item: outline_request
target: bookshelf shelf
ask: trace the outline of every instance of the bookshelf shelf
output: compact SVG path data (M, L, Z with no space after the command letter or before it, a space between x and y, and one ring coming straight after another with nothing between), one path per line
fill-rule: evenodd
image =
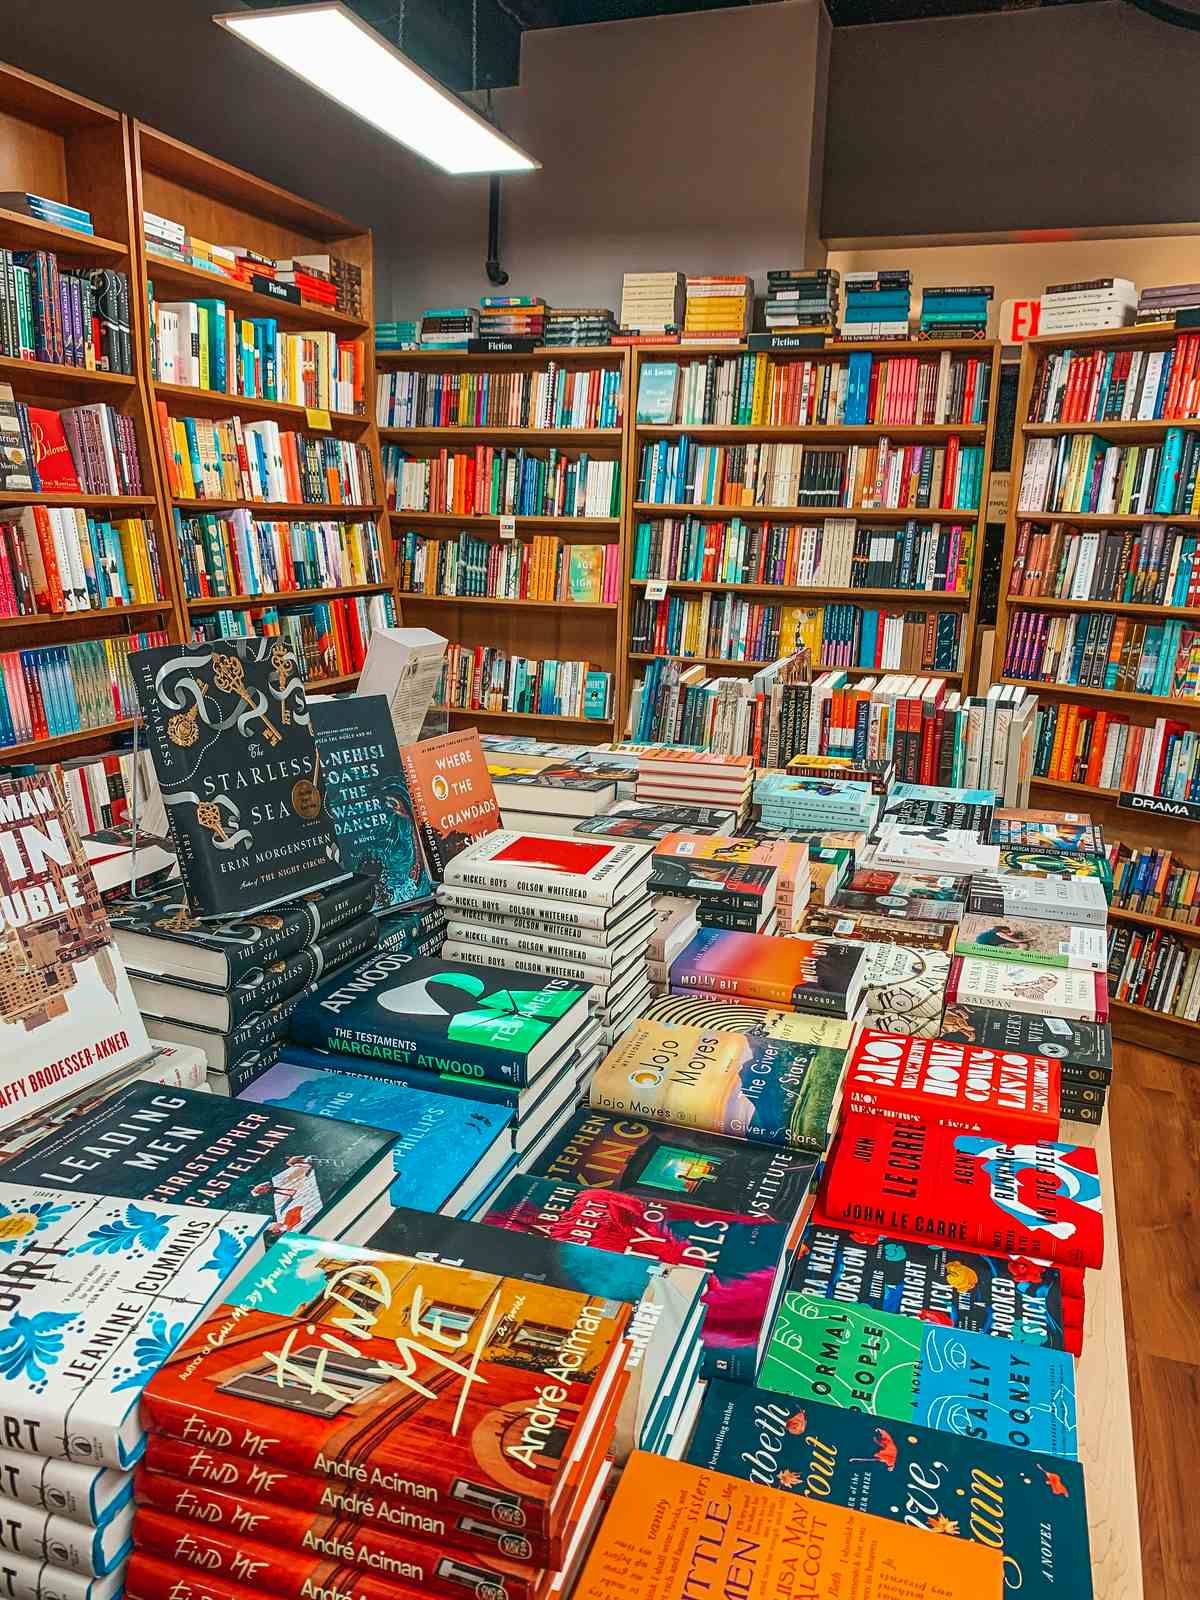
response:
M743 660L733 660L716 656L690 656L658 653L630 652L629 659L646 662L658 659L676 660L684 663L706 665L738 670L759 670L769 665L776 658ZM875 667L862 667L821 662L814 671L842 670L852 675L877 675L890 669ZM920 676L943 678L950 682L959 682L963 673L930 669L922 672Z
M1200 430L1200 419L1171 418L1119 421L1027 423L1023 427L1027 437L1054 437L1077 434L1096 434L1114 441L1134 442L1159 439L1170 427L1191 431Z
M524 712L447 707L435 704L433 709L451 716L468 717L472 719L529 721L561 723L579 726L613 727L613 718L576 717L557 713Z
M908 520L931 521L977 521L979 510L967 508L937 508L915 507L891 508L852 506L745 506L636 502L631 509L639 517L650 515L679 517L690 515L701 520L739 517L745 520L799 521L831 517L900 522Z
M708 582L672 579L634 578L630 580L632 588L644 588L649 583L664 582L667 589L693 592L736 593L767 595L784 599L799 600L809 596L832 596L888 603L893 602L910 608L925 604L939 608L945 603L970 604L971 595L961 593L938 593L925 590L853 588L814 585L794 586L767 583L759 584Z
M998 675L994 681L1026 687L1040 694L1060 695L1083 700L1098 700L1153 708L1157 714L1177 717L1183 714L1200 716L1200 699L1189 700L1122 691L1086 687L1060 683L1049 683Z
M10 356L0 356L0 380L9 381L19 397L34 395L56 398L62 396L70 404L78 403L90 391L96 392L99 398L112 399L114 391L132 391L136 382L135 376L69 365L26 360Z
M1190 937L1200 939L1200 924L1182 922L1153 914L1134 911L1112 904L1109 909L1109 915L1111 919L1128 922Z
M596 613L605 614L619 610L616 602L583 602L571 600L542 600L497 596L459 596L407 591L400 589L401 600L407 603L432 603L446 605L513 607L532 610Z
M1113 788L1093 786L1064 780L1051 779L1033 775L1031 784L1073 795L1093 797L1098 795L1102 797L1110 797L1115 800L1119 792Z
M379 426L381 441L430 445L453 441L475 441L480 444L513 442L557 448L562 446L619 449L623 438L623 428L586 429L556 428L456 426L397 428Z
M1131 1038L1135 1042L1147 1042L1133 1032L1127 1032L1121 1024L1122 1014L1133 1019L1136 1028L1158 1040L1157 1049L1169 1047L1169 1037L1165 1042L1161 1030L1181 1029L1191 1034L1200 1033L1200 1022L1157 1011L1150 1008L1114 998L1110 1002L1115 1024L1114 1029L1121 1037ZM1194 1047L1194 1043L1188 1050L1189 1058Z
M990 341L979 339L920 340L844 340L829 338L824 345L806 349L765 351L776 360L813 360L844 359L861 350L884 355L937 354L947 352L979 355L993 352L995 347ZM675 357L681 360L710 355L722 356L743 353L747 347L741 343L667 343L635 346L635 353L642 358L664 359Z
M48 250L65 259L96 264L119 264L129 256L129 244L98 234L85 234L74 229L45 222L5 209L0 209L0 231L6 248ZM4 69L6 76L14 69Z
M6 633L14 633L43 628L58 630L69 627L82 627L84 631L97 625L118 622L128 618L140 618L171 613L174 607L173 599L164 599L159 601L76 611L0 618L0 630Z
M610 531L621 527L621 518L561 517L517 514L513 515L517 526L518 537L523 532L562 531L595 533L601 530ZM391 511L389 517L392 523L410 524L415 527L498 528L503 519L500 515Z
M330 331L354 338L368 331L363 320L305 302L295 303L253 290L218 273L211 272L146 251L147 270L158 299L178 299L192 297L220 299L233 309L243 310L252 316L269 316L288 326L289 331Z
M622 347L608 346L537 346L532 352L486 353L439 349L391 350L377 353L377 366L380 371L419 369L450 371L488 369L519 371L533 368L542 369L551 363L557 366L616 366L625 362L627 352Z
M79 754L103 747L111 747L116 738L132 733L134 723L130 720L123 720L95 728L78 730L72 733L44 738L28 742L0 747L0 765L59 758L71 754Z
M352 505L341 503L310 504L302 502L267 502L238 499L181 499L172 502L183 513L236 510L243 509L265 518L300 516L315 520L373 520L379 516L381 509L378 504Z
M1089 600L1075 600L1025 595L1009 595L1006 602L1010 608L1061 611L1068 612L1096 612L1149 617L1194 617L1198 614L1196 608L1167 606L1117 601Z
M211 418L222 418L235 414L251 420L276 420L295 429L316 432L307 427L307 408L298 404L242 396L219 391L154 381L155 396L167 402L171 413L187 414L193 411ZM360 432L369 426L369 417L365 415L328 412L331 428L320 432Z
M0 491L0 505L43 505L49 507L78 507L87 510L104 510L122 512L134 512L157 506L154 496L91 495L75 492L45 492Z
M940 443L952 436L978 441L986 435L986 425L952 424L922 426L898 424L852 426L838 425L812 425L796 426L765 424L737 425L707 424L685 424L663 425L637 424L637 436L648 439L693 437L702 442L743 441L790 442L871 443L883 437L898 443Z
M389 585L385 583L363 585L333 586L324 588L266 592L252 595L191 597L185 600L188 611L207 612L229 608L248 609L260 606L275 606L325 601L330 599L389 592Z
M1022 512L1017 514L1017 521L1038 523L1065 522L1074 525L1119 528L1139 528L1150 522L1163 522L1177 527L1200 528L1200 517L1158 514L1151 511L1137 514L1081 513L1040 511L1030 513ZM1013 479L1014 485L1018 482L1014 469Z

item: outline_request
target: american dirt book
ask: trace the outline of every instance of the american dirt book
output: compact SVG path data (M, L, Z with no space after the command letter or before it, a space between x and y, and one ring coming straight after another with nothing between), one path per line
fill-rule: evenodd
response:
M1041 1600L1057 1600L1064 1592L1076 1600L1092 1600L1091 1567L1083 1469L1059 1456L1050 1460L980 1438L958 1437L908 1421L904 1427L885 1427L870 1413L810 1400L799 1406L778 1394L721 1381L710 1383L685 1459L694 1465L830 1505L846 1507L1003 1553L1004 1592ZM928 1558L939 1572L955 1572L959 1550L932 1545Z
M136 650L130 657L130 668L189 903L197 917L212 918L255 914L340 882L351 874L342 862L324 800L321 770L304 686L289 648L278 638L263 636Z
M1107 964L1107 945L1104 929L1035 918L1006 918L968 911L959 926L955 949L962 957L1007 960L1025 965L1044 966L1059 970L1104 972Z
M708 1593L748 1600L775 1600L782 1596L843 1597L848 1600L998 1600L1003 1590L1003 1558L1000 1551L966 1541L954 1548L952 1561L933 1560L924 1534L918 1529L821 1500L788 1494L686 1463L638 1453L626 1469L575 1589L573 1600L680 1600L700 1592L698 1573Z
M53 773L0 782L0 1005L0 1050L5 1067L0 1088L0 1129L29 1118L141 1061L149 1061L153 1051L71 812Z
M752 1382L785 1278L784 1267L790 1230L782 1224L732 1216L681 1200L648 1197L596 1188L580 1188L548 1179L520 1176L509 1181L486 1212L486 1223L506 1230L543 1235L554 1240L656 1260L667 1266L685 1265L705 1271L702 1377L719 1375Z
M137 1407L144 1384L220 1292L227 1277L251 1258L264 1228L262 1217L218 1204L207 1209L72 1192L73 1173L61 1187L0 1180L0 1214L5 1238L0 1263L0 1348L5 1366L5 1442L29 1455L124 1470L140 1456L145 1441Z
M758 1035L845 1052L856 1025L847 1019L746 1004L685 994L664 994L651 1000L642 1013L643 1017L672 1026L685 1026Z
M764 936L702 927L670 968L670 983L675 990L701 989L746 1000L782 1004L844 1018L853 1016L859 1006L867 961L864 945L851 942Z
M37 1510L6 1498L0 1498L0 1516L3 1520L6 1577L11 1594L25 1591L31 1578L44 1576L37 1570L47 1565L54 1570L44 1575L50 1588L59 1581L69 1584L70 1579L59 1579L60 1572L76 1575L83 1580L85 1588L92 1578L101 1579L117 1573L132 1547L133 1506L128 1499L99 1526L76 1523L63 1516Z
M301 998L288 1026L294 1042L336 1054L362 1057L523 1087L562 1051L587 1020L588 985L573 980L466 963L385 954L367 959Z
M945 952L907 947L886 942L870 942L862 946L867 953L867 965L864 980L864 1023L879 1031L933 1038L939 1034L946 985L952 958Z
M951 923L906 918L885 913L855 912L838 907L812 906L805 914L801 931L807 936L848 940L886 942L919 948L946 951L952 950L955 942L955 927Z
M977 1439L1073 1461L1077 1459L1074 1360L1068 1352L1036 1347L788 1289L784 1294L758 1377L759 1385L805 1402L822 1401L886 1421L913 1423L963 1438Z
M1109 1014L1109 1000L1105 975L1100 973L1028 966L1015 961L954 956L951 961L946 990L946 1005L966 1004L1095 1022L1106 1022Z
M324 1485L356 1487L366 1498L381 1492L446 1526L467 1509L480 1523L553 1541L564 1533L578 1486L595 1473L592 1446L607 1447L623 1382L630 1308L624 1303L457 1267L294 1235L277 1244L162 1366L143 1394L142 1418L150 1432L238 1457L264 1470L258 1498L309 1505Z
M0 1164L0 1181L104 1192L123 1201L203 1207L231 1205L266 1218L268 1236L304 1226L335 1232L351 1223L390 1181L393 1134L328 1119L247 1105L221 1096L134 1082Z
M439 882L448 863L474 839L500 827L500 815L477 730L465 729L401 747L402 770L429 872Z
M967 901L967 911L998 917L1036 918L1047 921L1104 928L1107 922L1108 904L1103 884L1096 878L1077 878L1008 875L1000 877L979 876L972 880Z
M1101 1188L1094 1149L1046 1140L1014 1143L934 1125L894 1122L882 1116L845 1112L820 1186L820 1219L834 1226L866 1229L1010 1257L1021 1256L1072 1267L1097 1268L1103 1261L1104 1227Z
M615 841L569 836L550 836L501 830L480 838L454 858L445 871L444 880L448 886L607 907L643 888L651 867L651 846L639 841Z
M963 913L971 880L961 875L910 872L880 868L861 868L853 873L845 886L838 894L838 905L850 910L881 911L925 920L958 923Z
M597 1068L588 1093L593 1109L687 1127L761 1143L822 1153L827 1142L829 1121L844 1060L840 1051L727 1031L674 1027L643 1017L621 1038Z
M132 1478L129 1471L31 1454L14 1449L0 1448L0 1477L7 1497L23 1506L65 1518L73 1523L94 1527L108 1521L128 1503L132 1495Z
M1063 1084L1070 1082L1107 1084L1112 1074L1111 1028L1106 1024L1016 1012L975 1005L953 1004L947 1007L943 1018L942 1037L949 1041L1050 1057L1059 1061Z
M325 782L325 799L343 863L373 883L373 909L378 916L433 894L403 769L388 702L383 695L350 695L314 702L310 713Z
M900 1121L931 1122L1004 1140L1055 1139L1059 1132L1060 1068L1052 1058L955 1043L940 1039L915 1038L868 1029L859 1034L847 1067L841 1102L843 1110L872 1113Z
M792 1224L809 1200L816 1164L815 1157L800 1152L749 1145L744 1141L581 1109L527 1168L529 1174L585 1188L600 1188L660 1199L673 1197L737 1216Z

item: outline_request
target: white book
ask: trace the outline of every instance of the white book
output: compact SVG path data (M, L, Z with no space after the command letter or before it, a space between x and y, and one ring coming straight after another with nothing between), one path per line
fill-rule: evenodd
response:
M1108 998L1105 977L1099 973L1035 967L996 959L954 958L946 993L948 1003L983 1006L988 1008L1085 1021L1106 1021L1108 1014Z
M975 833L954 829L928 829L900 824L881 829L871 852L870 865L900 870L949 874L995 873L999 864L999 846L980 843Z
M1036 918L1042 920L1104 928L1107 924L1108 906L1103 886L1098 878L1029 877L1002 874L973 878L968 897L968 910L998 916Z
M35 1512L52 1513L56 1518L92 1528L113 1518L132 1499L133 1473L104 1467L98 1468L86 1462L71 1462L10 1449L0 1449L0 1479L8 1493L8 1502L15 1502Z
M88 1525L5 1498L0 1498L0 1525L3 1529L4 1562L14 1556L32 1566L46 1564L58 1571L81 1575L87 1578L108 1576L122 1566L132 1547L133 1504L131 1498L100 1525Z

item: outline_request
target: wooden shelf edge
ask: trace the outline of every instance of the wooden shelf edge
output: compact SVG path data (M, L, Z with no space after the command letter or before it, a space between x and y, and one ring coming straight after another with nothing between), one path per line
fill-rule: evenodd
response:
M131 732L135 724L131 720L125 720L91 729L82 729L71 733L44 738L34 741L0 747L0 765L46 759L47 752L62 753L70 748L93 742L97 743L109 741L120 735Z
M460 596L407 591L401 588L398 593L403 604L411 601L452 605L481 605L507 608L511 607L541 610L583 611L601 613L615 612L619 608L617 602L592 602L535 600L495 596Z
M1200 607L1182 607L1146 603L1094 600L1085 601L1024 595L1009 595L1005 597L1008 608L1073 612L1127 614L1137 616L1161 616L1200 619Z
M673 660L688 664L752 670L758 670L772 664L778 657L765 659L740 660L706 656L687 656L629 651L629 660L634 661ZM900 672L906 669L889 667L863 667L822 662L814 667L814 672L841 671L857 675L872 675ZM907 675L959 681L963 675L962 671L931 668L918 668Z
M637 423L635 433L648 439L669 438L684 435L717 440L723 437L739 440L788 443L821 440L868 443L880 439L893 439L903 442L936 442L965 435L976 441L986 434L987 423L935 424L898 423L888 424L741 424L695 423L653 424Z
M175 603L168 598L153 602L143 602L127 605L15 617L0 617L0 631L13 632L28 628L55 627L66 624L88 624L137 616L146 616L171 612Z
M1085 699L1097 699L1159 708L1160 714L1176 717L1182 712L1200 716L1200 699L1193 700L1055 683L1045 683L1002 675L995 678L995 682L1026 688L1036 692Z
M891 600L908 605L924 602L970 604L971 594L938 592L919 590L864 589L823 585L802 586L771 584L753 584L647 578L630 578L630 586L640 588L655 582L664 582L668 589L723 593L755 593L794 597L826 595L847 599Z
M896 520L953 520L977 524L981 514L979 509L963 508L948 509L917 507L896 508L851 506L739 506L636 502L631 506L634 515L691 516L699 519L733 517L755 520L797 521L809 517L833 517Z
M410 522L418 526L450 526L457 527L480 526L497 527L508 514L464 514L433 512L388 511L389 520L393 523ZM594 530L619 528L622 519L618 517L593 518L581 517L560 517L513 513L519 535L523 528L535 530L555 528Z
M169 504L179 509L181 513L214 512L243 509L269 518L296 515L315 520L336 520L344 517L356 520L372 520L382 514L379 505L349 505L342 503L312 505L305 503L278 503L239 499L182 499L168 496Z
M379 424L378 430L381 441L401 443L418 438L422 444L437 439L477 440L485 443L493 439L548 440L552 449L556 443L577 445L596 444L607 447L619 447L624 435L624 428L544 428L473 425L456 426L419 426L399 428Z
M0 374L12 378L14 388L22 387L20 380L24 377L78 383L83 386L97 385L119 389L132 389L137 382L134 375L89 368L72 364L45 362L4 355L0 359Z
M0 491L0 505L40 505L57 508L108 509L116 510L127 509L132 510L156 506L154 496L125 496L93 495L81 492L54 492L48 491L26 492L14 490Z
M257 606L274 606L298 603L303 604L312 602L390 592L391 586L385 581L369 584L286 591L276 591L253 595L195 597L186 597L185 603L189 611L207 612L226 609L251 609Z
M1109 908L1109 918L1200 939L1200 923L1182 923L1155 914L1138 912L1113 904Z
M298 422L302 431L317 434L327 431L313 429L307 425L307 411L311 409L299 404L245 396L214 390L153 380L155 396L184 405L206 406L218 409L227 409L231 415L260 413L263 420L278 418ZM328 415L334 428L343 427L365 428L370 426L370 418L364 414L330 411Z

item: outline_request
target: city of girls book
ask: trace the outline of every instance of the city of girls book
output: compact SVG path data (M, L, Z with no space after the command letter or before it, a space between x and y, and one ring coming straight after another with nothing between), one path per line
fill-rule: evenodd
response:
M290 649L281 639L265 636L166 646L132 652L129 665L189 904L199 918L255 914L340 882L351 874L339 856L336 837L324 803L323 780L303 682Z
M629 1305L537 1284L296 1235L279 1242L161 1367L143 1394L142 1418L149 1431L245 1457L282 1478L264 1489L261 1497L293 1503L287 1485L298 1475L355 1486L366 1495L381 1491L439 1521L450 1523L468 1506L479 1522L550 1538L560 1537L571 1509L573 1480L590 1444L610 1443L613 1411L623 1384Z
M837 1017L803 1013L685 994L663 994L652 999L642 1011L643 1017L672 1026L684 1026L758 1035L844 1052L854 1031L854 1022Z
M477 730L470 727L401 747L402 770L429 872L439 882L448 863L477 836L500 828L500 813Z
M947 1005L973 1005L1101 1023L1109 1018L1109 999L1104 973L1055 969L1025 965L1017 961L955 956L951 960L945 995Z
M1038 1455L978 1438L956 1436L908 1421L903 1427L883 1427L872 1414L811 1400L799 1405L769 1391L718 1381L710 1383L685 1459L695 1465L836 1506L843 1506L1003 1553L1005 1592L1039 1600L1056 1600L1065 1593L1075 1600L1092 1600L1091 1565L1083 1470L1077 1463ZM930 1564L940 1573L955 1571L960 1547L930 1547Z
M925 1535L918 1529L815 1498L792 1495L686 1463L638 1453L623 1475L574 1592L573 1600L689 1600L693 1595L736 1596L741 1600L916 1600L998 1600L1003 1590L1003 1558L999 1550L965 1542L954 1547L952 1562L932 1560ZM703 1574L703 1590L692 1575Z
M1104 1226L1101 1188L1094 1149L1046 1140L1013 1143L930 1124L894 1122L887 1117L847 1111L842 1116L837 1140L823 1174L819 1204L821 1220L835 1226L876 1230L902 1238L930 1239L987 1254L1028 1257L1073 1267L1098 1268L1103 1260Z
M145 1444L138 1401L146 1382L218 1296L230 1274L251 1259L263 1230L263 1217L216 1204L203 1211L182 1205L72 1192L80 1172L67 1171L62 1187L0 1180L0 1277L4 1285L0 1318L0 1367L8 1444L30 1455L123 1470L137 1460Z
M670 968L670 984L675 991L699 990L846 1018L853 1017L861 999L867 956L863 945L851 942L764 936L702 927Z
M1059 970L1104 972L1107 964L1107 943L1104 929L1044 919L999 917L968 911L960 923L955 948L962 957L1006 960L1029 966L1044 966Z
M1050 1057L1059 1061L1063 1082L1072 1081L1105 1084L1112 1078L1111 1028L1106 1024L1008 1011L990 1007L956 1003L946 1007L941 1032L945 1040Z
M632 840L614 841L573 836L553 836L502 830L485 835L466 847L445 867L443 882L453 888L499 891L506 894L609 907L644 886L650 871L652 851L648 844Z
M789 1289L784 1293L758 1377L759 1386L792 1396L803 1404L819 1400L886 1421L925 1426L938 1431L1074 1461L1077 1457L1074 1367L1070 1353L1027 1345Z
M619 1040L597 1068L589 1090L589 1104L597 1110L698 1129L760 1143L822 1153L844 1058L843 1052L742 1033L673 1026L643 1017Z

